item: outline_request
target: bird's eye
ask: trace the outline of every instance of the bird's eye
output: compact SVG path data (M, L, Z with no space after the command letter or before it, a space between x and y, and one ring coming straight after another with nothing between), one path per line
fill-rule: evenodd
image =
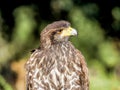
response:
M59 30L57 31L60 32L63 30L61 29Z

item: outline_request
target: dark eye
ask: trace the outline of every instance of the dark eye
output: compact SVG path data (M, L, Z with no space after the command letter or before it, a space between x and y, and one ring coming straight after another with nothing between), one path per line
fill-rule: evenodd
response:
M61 29L59 30L57 31L60 32L63 30Z

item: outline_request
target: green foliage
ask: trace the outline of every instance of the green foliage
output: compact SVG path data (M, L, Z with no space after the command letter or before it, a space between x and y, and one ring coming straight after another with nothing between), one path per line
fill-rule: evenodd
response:
M113 25L112 23L112 27L116 30L120 30L120 7L116 7L112 9L112 13L114 20Z
M88 16L97 16L97 15L99 11L99 10L98 6L94 3L88 3L84 5L79 7L81 8L81 10Z
M5 80L2 76L1 74L0 76L0 86L4 87L3 88L3 90L14 90L12 88ZM1 87L0 90L2 90Z
M36 23L34 19L34 14L35 14L31 7L21 7L17 8L14 12L15 20L15 29L14 27L15 31L14 29L15 32L13 34L13 42L21 44L26 44L26 42L32 38L32 33L36 25ZM18 42L21 41L20 43Z
M119 88L120 83L119 80L112 78L108 77L104 77L94 76L95 77L91 76L90 81L91 81L90 86L90 90L120 90L120 86ZM101 74L101 73L100 72L100 74Z
M73 26L78 30L78 40L77 38L75 42L74 40L74 45L75 43L76 47L83 51L84 54L89 57L93 57L94 56L94 52L97 51L97 47L104 39L104 34L97 21L93 20L93 21L88 19L84 14L80 8L75 7L75 8L72 9L69 16L70 16L71 21ZM89 51L90 53L87 52Z
M1 65L5 64L5 63L14 57L15 57L15 56L18 52L20 56L20 53L25 52L24 49L25 47L26 49L31 45L32 45L33 42L37 40L34 40L33 33L34 29L36 25L36 23L34 18L35 12L34 14L33 8L25 6L23 7L24 6L17 8L14 12L15 19L15 23L14 32L12 34L12 38L11 42L7 42L2 36L2 32L0 35L0 45L1 43L0 52L0 58L1 56L0 63Z
M68 11L72 8L73 4L72 0L52 0L51 5L51 6L55 12L60 12L58 11L64 10Z
M70 18L74 26L77 28L79 37L81 42L86 43L88 43L94 45L98 44L103 40L104 36L103 37L103 32L100 27L97 21L93 20L93 21L88 19L84 14L80 8L73 8L73 9L70 14Z
M114 19L120 21L120 8L119 7L115 7L114 9L113 7L112 14Z
M116 63L119 63L120 57L119 53L115 47L114 43L109 41L105 41L107 42L103 42L103 43L99 45L99 56L104 63L109 67L114 67L118 64Z

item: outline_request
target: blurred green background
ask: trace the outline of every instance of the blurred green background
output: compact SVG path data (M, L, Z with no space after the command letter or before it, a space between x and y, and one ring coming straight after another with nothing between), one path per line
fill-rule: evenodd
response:
M25 90L25 75L24 64L28 59L30 55L31 50L36 48L40 45L39 40L39 35L42 29L48 24L54 21L59 20L68 20L74 28L78 30L78 37L72 37L71 40L75 47L79 49L84 55L86 59L87 65L88 63L90 82L90 90L120 90L120 7L119 0L41 0L37 1L31 0L27 1L21 0L13 1L15 0L1 0L0 3L0 90Z

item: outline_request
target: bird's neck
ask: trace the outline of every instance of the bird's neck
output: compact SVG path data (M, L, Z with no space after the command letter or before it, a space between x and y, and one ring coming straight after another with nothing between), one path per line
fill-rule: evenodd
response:
M46 37L41 37L40 40L40 47L44 49L46 49L50 48L52 43L51 42L50 38L48 37L44 38Z
M69 41L60 42L53 43L52 44L49 40L45 42L44 40L44 44L42 41L40 47L44 49L49 49L57 46L60 47L64 46L71 45L71 42Z

